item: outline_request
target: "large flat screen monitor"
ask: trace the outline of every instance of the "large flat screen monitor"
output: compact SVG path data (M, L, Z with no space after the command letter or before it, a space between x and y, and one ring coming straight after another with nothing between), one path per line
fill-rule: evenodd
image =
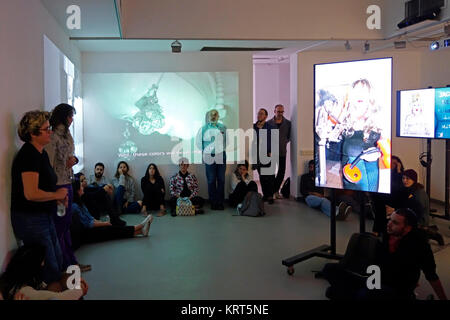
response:
M315 93L314 132L315 178L315 185L321 187L356 190L372 192L390 193L391 121L392 65L392 58L375 59L321 64L314 65L314 89Z
M450 139L450 87L445 87L441 88L434 88L411 90L403 90L397 91L397 136L402 137L425 138Z

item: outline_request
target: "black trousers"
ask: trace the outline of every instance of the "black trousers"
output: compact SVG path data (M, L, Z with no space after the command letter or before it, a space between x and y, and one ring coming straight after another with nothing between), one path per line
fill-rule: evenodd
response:
M261 175L261 168L265 166L262 166L264 165L258 166L257 171L259 175L264 199L272 198L274 193L275 176L274 174L268 175Z
M286 168L286 156L282 157L279 157L278 160L278 171L275 178L274 187L274 193L279 191L279 190L284 179Z
M143 205L145 205L148 211L149 210L159 210L161 205L164 205L164 194L158 189L147 189L143 199Z
M117 226L101 226L103 227L83 228L77 228L77 231L71 226L72 248L74 250L78 249L81 245L85 244L94 243L113 240L119 239L132 238L134 237L135 230L134 226L127 226L123 227Z
M83 199L85 204L89 212L95 219L99 220L102 214L107 214L110 216L110 220L112 224L118 219L119 215L116 206L114 206L112 198L110 197L102 187L91 187L91 186L84 189L85 193L84 192Z
M234 207L238 207L236 206L243 201L249 190L249 187L251 183L255 184L255 182L251 181L248 186L245 182L241 181L236 186L233 192L230 194L229 199L230 206Z
M190 199L193 205L197 207L195 208L199 208L203 207L205 200L201 197L197 196ZM169 201L170 208L172 213L175 213L176 209L177 198L176 197L172 197Z

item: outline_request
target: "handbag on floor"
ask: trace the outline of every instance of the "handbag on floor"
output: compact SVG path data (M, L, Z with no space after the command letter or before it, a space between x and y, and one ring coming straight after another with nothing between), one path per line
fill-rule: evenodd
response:
M176 213L177 216L191 216L195 215L195 206L193 205L192 204L191 200L187 197L181 198L183 197L181 197L177 199Z

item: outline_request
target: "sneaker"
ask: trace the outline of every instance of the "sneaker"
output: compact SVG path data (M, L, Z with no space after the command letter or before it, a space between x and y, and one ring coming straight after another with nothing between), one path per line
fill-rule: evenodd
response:
M339 206L337 208L337 213L336 217L338 220L345 215L345 210L347 206L345 202L340 202Z
M151 215L150 215L144 220L147 220L145 225L144 226L142 231L143 235L143 236L147 237L149 233L150 227L151 224L153 220L153 216Z
M338 208L339 210L339 212L337 216L336 215L336 220L342 221L345 220L352 211L352 207L342 202L341 202Z

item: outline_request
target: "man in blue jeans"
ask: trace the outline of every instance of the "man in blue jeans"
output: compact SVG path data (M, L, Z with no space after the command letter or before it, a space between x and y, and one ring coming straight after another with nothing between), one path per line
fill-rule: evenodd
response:
M314 172L315 166L315 161L310 159L309 164L309 172L301 176L301 192L304 197L306 204L310 207L319 209L329 217L330 217L331 213L331 202L324 196L322 188L316 187L314 182L315 176ZM352 208L342 201L337 208L336 213L336 220L345 220L350 213L352 212Z
M217 110L214 109L209 111L208 122L199 132L200 136L197 137L197 141L201 143L201 147L203 154L203 160L205 164L208 187L208 192L212 210L224 210L224 192L226 163L226 154L225 150L226 144L226 127L221 123L219 123L219 114Z

